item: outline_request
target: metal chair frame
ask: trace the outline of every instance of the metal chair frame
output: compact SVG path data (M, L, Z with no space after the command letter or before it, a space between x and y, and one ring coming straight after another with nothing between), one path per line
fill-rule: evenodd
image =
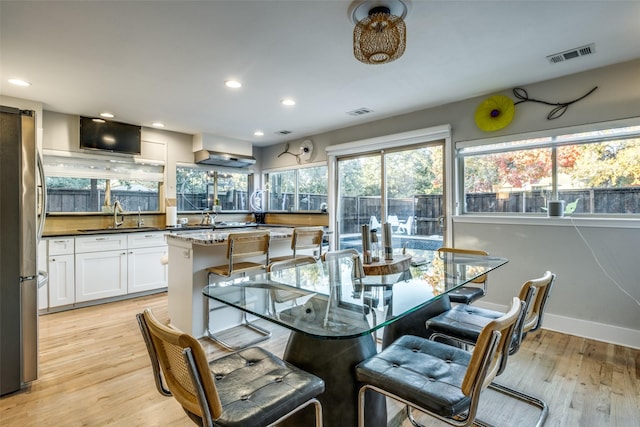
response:
M510 340L508 338L511 334L523 308L521 301L514 297L509 310L504 316L489 323L483 330L479 339L479 345L475 347L467 368L466 374L461 386L462 393L470 398L468 409L450 418L440 415L378 387L365 383L360 389L358 396L359 427L364 427L365 391L373 390L384 395L407 405L407 413L409 418L414 425L419 425L413 418L409 408L414 408L451 425L458 426L480 425L487 426L490 425L476 418L479 401L482 390L487 386L487 382L494 378L507 355Z
M523 305L523 309L516 325L508 352L509 356L516 354L520 347L523 339L528 332L534 332L541 327L545 308L551 291L554 284L556 275L548 271L542 277L525 282L521 288L519 297ZM547 418L549 410L548 405L544 400L498 383L492 382L488 387L496 391L536 407L541 411L536 423L536 427L542 426ZM467 346L475 346L475 342L461 337L433 331L429 339L434 341L438 338L451 339L459 342ZM502 373L506 367L506 357L497 375ZM418 425L414 420L410 417L412 424ZM543 286L543 290L538 289Z
M266 268L269 263L269 254L270 238L269 231L230 233L227 238L227 254L228 264L207 268L209 282L212 275L229 278L235 275L245 275L249 272ZM270 338L272 334L269 330L263 328L249 321L246 312L242 310L242 323L232 328L245 327L259 334L256 339L236 345L227 342L211 331L210 326L211 313L227 306L207 308L207 319L206 336L229 350L236 351L266 340ZM253 257L263 256L265 261L261 263L244 261L235 262L239 260ZM242 297L244 303L245 292L243 288Z

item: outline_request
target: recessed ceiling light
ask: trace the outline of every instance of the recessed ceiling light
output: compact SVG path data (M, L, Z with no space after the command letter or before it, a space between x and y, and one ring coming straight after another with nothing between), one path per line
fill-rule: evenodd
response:
M236 89L241 87L242 85L239 81L235 80L227 80L226 79L225 84L227 87Z
M106 118L113 118L115 117L114 114L108 112L107 112L100 113L100 116Z
M297 103L292 99L288 98L282 100L281 103L286 106L293 106Z
M105 120L97 118L93 118L92 121L96 123L106 123Z
M163 128L165 125L163 123L159 122L156 122L152 123L152 126L158 128Z
M264 132L259 130L258 130L254 132L254 136L264 136Z
M19 86L27 87L31 85L32 84L24 80L18 79L9 79L8 81L12 84Z

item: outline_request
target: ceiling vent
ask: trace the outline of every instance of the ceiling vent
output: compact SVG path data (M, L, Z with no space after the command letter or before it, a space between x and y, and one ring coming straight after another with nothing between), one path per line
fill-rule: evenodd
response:
M547 59L553 64L566 61L575 58L595 53L595 46L592 42L591 44L569 50L551 55L547 55Z
M279 131L275 132L275 134L280 135L287 135L292 133L292 131L286 130L281 130L283 131Z
M347 112L347 114L354 116L360 116L371 113L374 111L364 107L359 109L358 109Z

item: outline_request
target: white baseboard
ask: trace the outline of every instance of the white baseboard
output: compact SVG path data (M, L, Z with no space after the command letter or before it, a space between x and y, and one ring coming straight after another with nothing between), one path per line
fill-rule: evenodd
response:
M578 319L561 316L545 312L543 322L543 329L546 329L590 339L619 345L636 349L640 349L640 330L637 330L599 323ZM483 308L499 311L506 311L507 307L499 304L489 303L478 301L473 304Z

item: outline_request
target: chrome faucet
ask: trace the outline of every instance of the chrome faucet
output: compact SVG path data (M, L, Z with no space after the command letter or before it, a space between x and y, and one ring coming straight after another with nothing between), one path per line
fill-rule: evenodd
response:
M123 210L119 201L120 200L116 200L113 205L114 219L114 227L112 228L117 228L123 224L124 222ZM117 219L118 212L120 212L122 221L118 222L118 217Z
M138 207L138 212L137 227L140 228L144 225L144 219L141 218L141 209L142 208Z

